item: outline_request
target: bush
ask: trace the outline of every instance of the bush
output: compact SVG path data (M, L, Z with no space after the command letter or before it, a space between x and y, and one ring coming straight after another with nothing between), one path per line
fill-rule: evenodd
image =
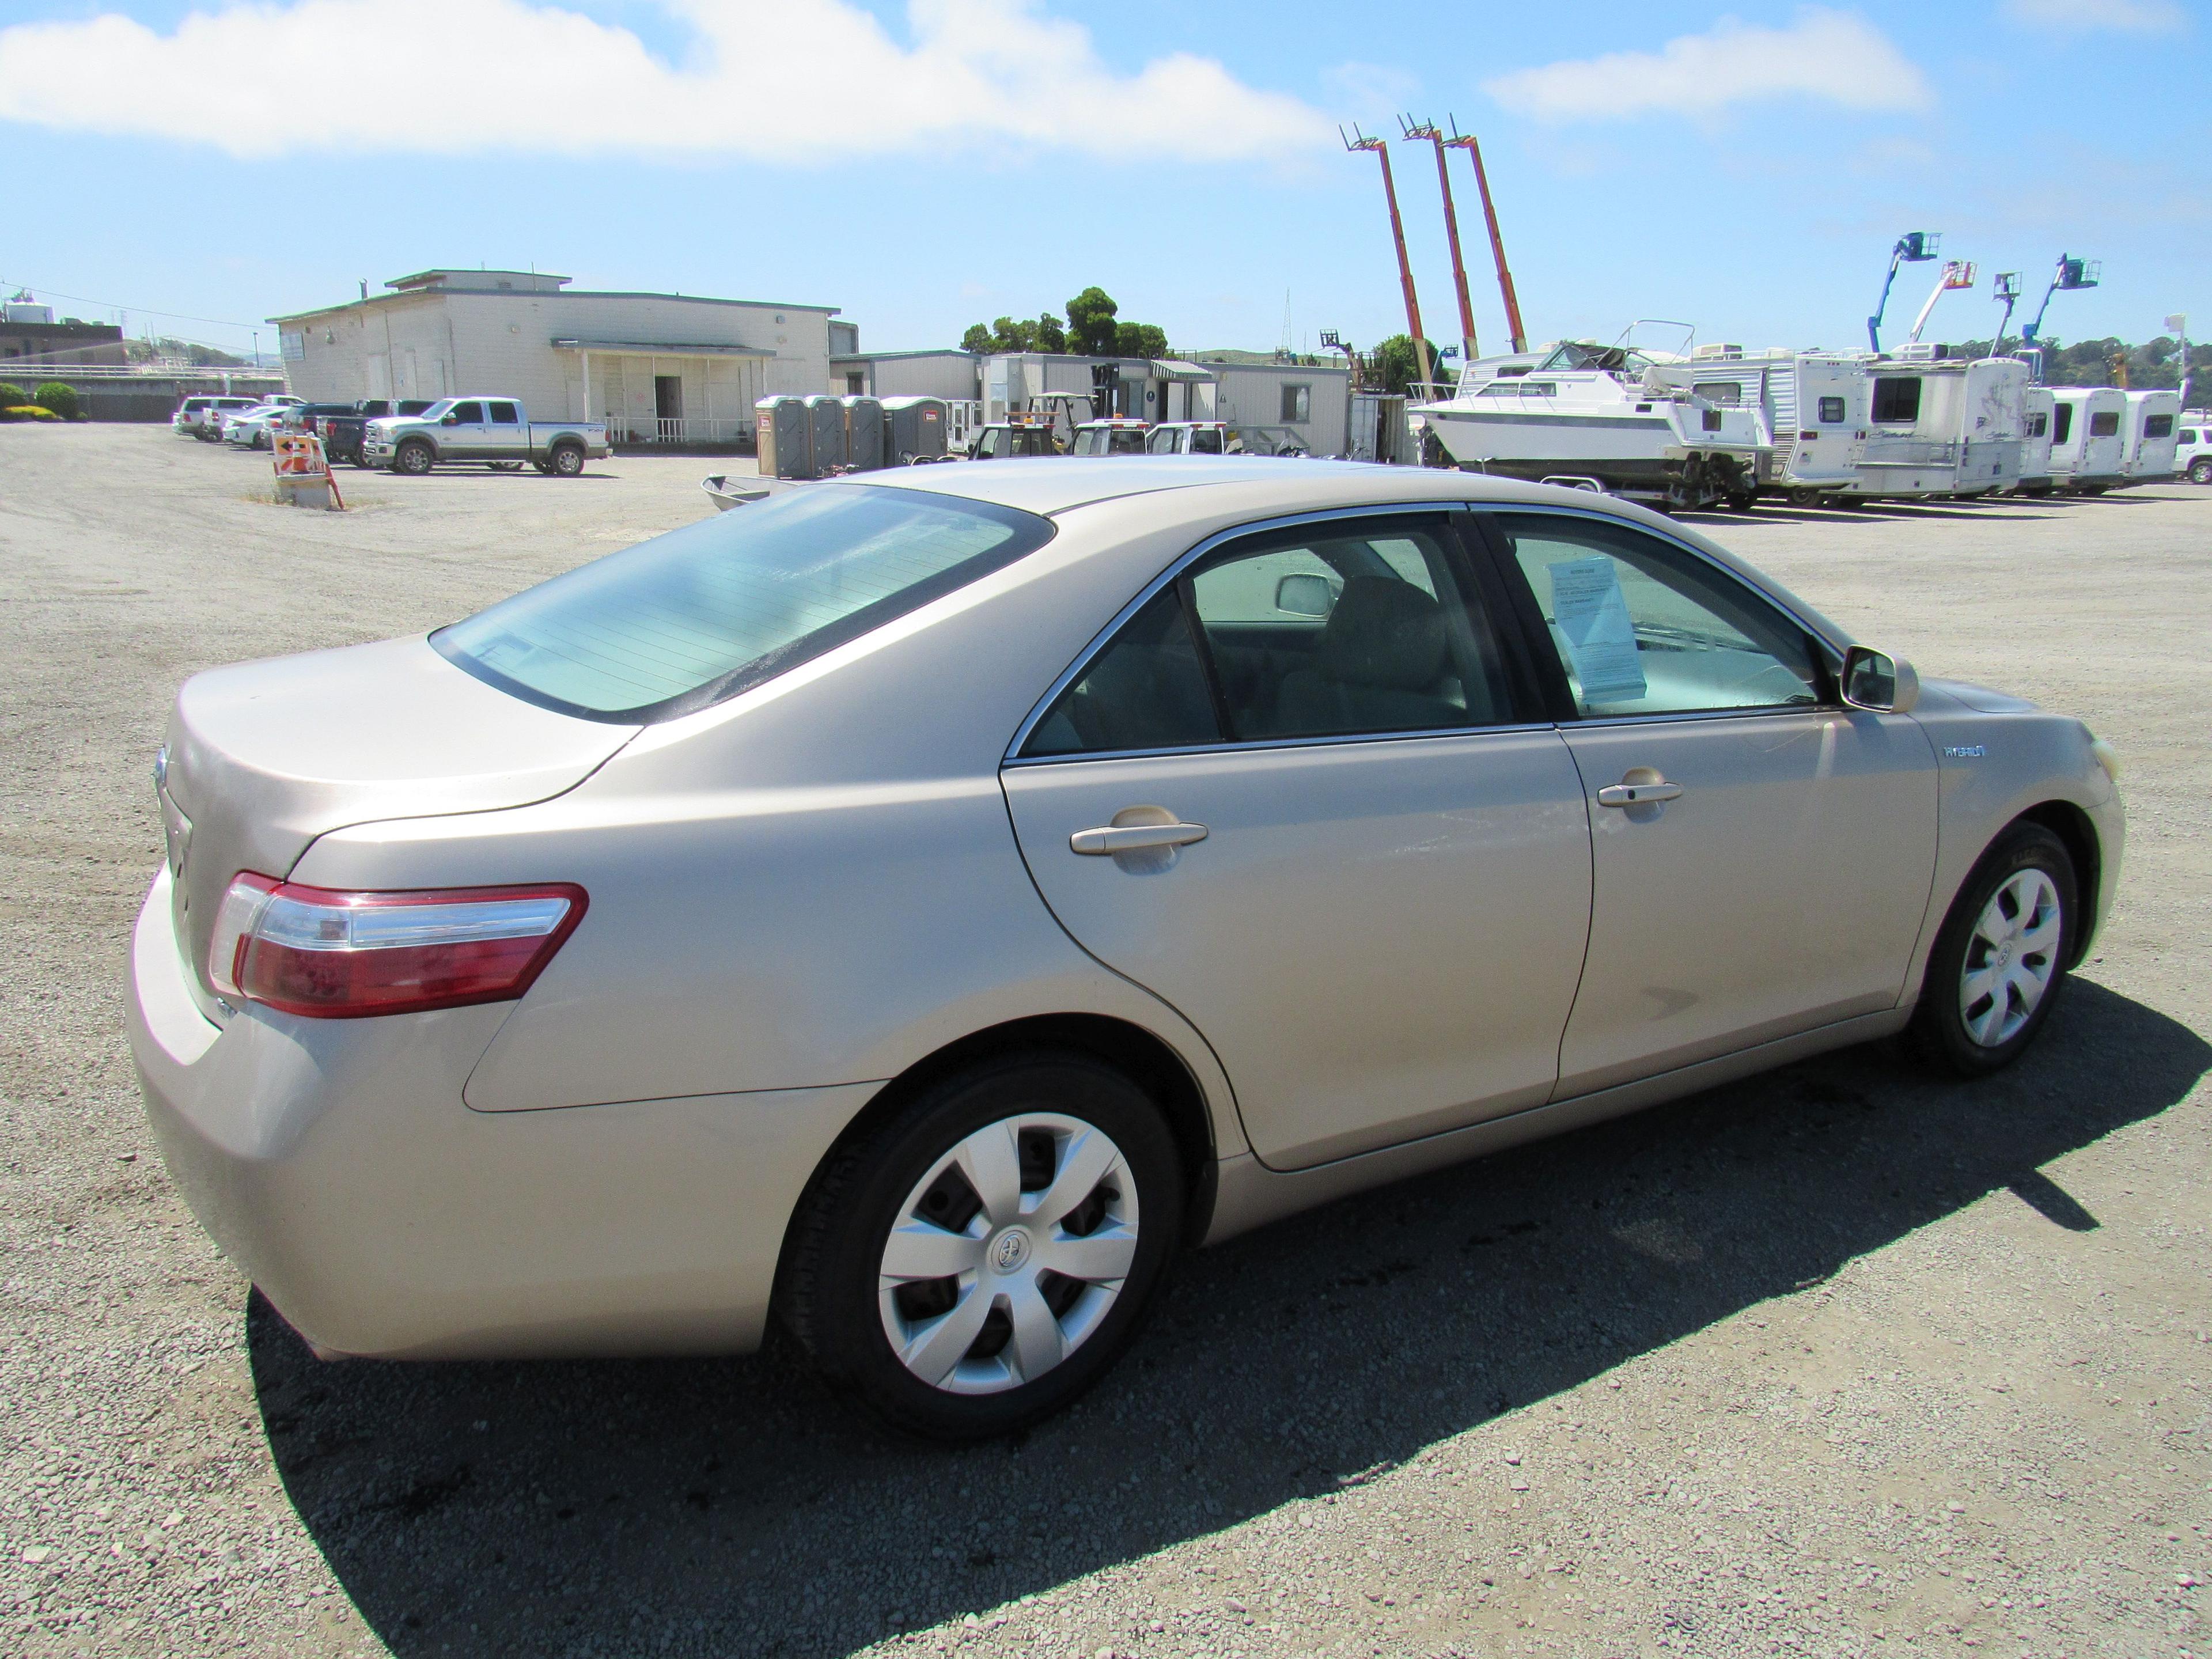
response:
M49 410L58 418L70 420L76 418L80 409L78 394L73 387L64 382L52 381L40 385L31 401L35 404Z
M11 382L0 381L0 409L11 409L26 405L31 403L31 396L20 386Z
M58 422L63 418L51 410L36 404L24 404L0 409L0 421Z

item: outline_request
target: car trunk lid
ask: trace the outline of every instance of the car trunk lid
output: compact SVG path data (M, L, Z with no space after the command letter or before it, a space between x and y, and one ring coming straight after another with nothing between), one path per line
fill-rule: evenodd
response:
M490 687L450 664L420 636L216 669L192 678L178 694L158 778L178 935L197 983L208 994L205 957L222 894L241 870L283 878L317 836L348 825L384 818L425 817L512 808L548 799L574 787L622 747L640 727L584 720L541 708Z

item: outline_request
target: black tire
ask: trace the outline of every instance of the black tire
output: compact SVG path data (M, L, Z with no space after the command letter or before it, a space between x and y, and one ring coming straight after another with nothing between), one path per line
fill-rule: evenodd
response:
M2198 485L2212 484L2212 457L2200 457L2191 462L2187 475L2191 482Z
M434 453L428 443L417 438L402 441L398 447L392 459L392 470L398 473L417 477L428 474L434 464Z
M586 459L583 447L576 443L557 443L552 449L550 458L550 471L555 477L571 477L581 476Z
M2058 999L2080 938L2079 883L2071 856L2058 836L2038 823L2021 823L2009 828L1984 856L1955 898L1931 953L1908 1035L1919 1057L1937 1070L1966 1079L1987 1075L2009 1064L2033 1042ZM2027 871L2041 871L2054 889L2059 909L2059 935L2047 985L2027 1017L2003 1041L1990 1044L1978 1040L1970 1030L1962 982L1978 921L1997 892L2015 877ZM2033 961L2039 953L2023 953L2022 962Z
M1153 1102L1123 1074L1085 1055L1046 1052L1007 1056L951 1076L832 1154L802 1200L788 1236L775 1300L781 1319L830 1383L890 1427L933 1440L970 1441L1016 1432L1064 1408L1094 1384L1125 1351L1139 1328L1165 1267L1179 1247L1187 1194L1177 1144ZM965 1138L1012 1116L1048 1112L1101 1130L1117 1149L1135 1187L1137 1237L1129 1271L1096 1323L1062 1358L1036 1377L988 1393L955 1393L924 1381L901 1361L887 1329L878 1290L885 1244L917 1184ZM994 1328L988 1322L967 1354L988 1356ZM980 1282L968 1295L988 1295L988 1284ZM1091 1197L1110 1191L1110 1176Z

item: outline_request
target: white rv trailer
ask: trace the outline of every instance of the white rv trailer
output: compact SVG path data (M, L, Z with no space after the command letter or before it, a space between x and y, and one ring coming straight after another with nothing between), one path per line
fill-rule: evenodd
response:
M1908 345L1898 352L1869 358L1862 366L1870 382L1869 434L1860 458L1851 492L1864 497L1972 497L2014 489L2021 477L2023 404L2029 377L2028 366L2016 358L1946 359L1934 345Z
M2179 394L2170 390L2128 391L2127 409L2122 422L2123 445L2122 470L2130 485L2168 482L2176 475L2177 428L2180 411Z
M1680 388L1724 407L1749 407L1758 411L1771 453L1761 467L1760 487L1784 490L1793 503L1805 507L1850 489L1868 431L1869 383L1865 372L1868 353L1778 349L1748 355L1736 345L1714 344L1697 348L1689 361L1656 367L1646 374L1647 382Z
M2016 489L2020 494L2049 495L2051 485L2052 424L2055 399L2051 388L2031 385L2024 392L2021 475Z
M1532 368L1520 363L1470 365L1455 397L1413 409L1455 465L1498 476L1582 483L1668 507L1698 507L1721 501L1745 508L1754 501L1767 447L1757 409L1717 405L1681 389L1646 382L1648 372L1661 366L1660 356L1632 348L1563 341Z
M2121 466L2124 446L2122 428L2126 410L2126 393L2115 388L2053 388L2055 400L2051 466L2054 490L2095 495L2126 482Z

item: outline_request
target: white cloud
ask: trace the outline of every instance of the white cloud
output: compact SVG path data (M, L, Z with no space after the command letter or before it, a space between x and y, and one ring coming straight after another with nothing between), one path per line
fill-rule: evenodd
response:
M725 155L803 161L1000 140L1121 156L1230 160L1273 157L1336 142L1333 127L1300 100L1245 85L1215 60L1176 52L1122 76L1101 61L1085 27L1041 15L1035 0L908 0L908 40L897 40L856 0L657 0L697 38L680 66L657 59L630 31L534 0L261 0L190 15L166 35L119 14L0 29L0 118L61 129L209 143L240 158L313 149L667 157ZM270 87L321 88L297 107L233 113L206 88L236 84L242 66ZM89 64L98 64L98 96L85 95Z
M1515 71L1484 82L1484 90L1510 111L1548 121L1620 119L1662 112L1711 120L1738 103L1794 96L1870 111L1909 111L1926 107L1933 96L1922 72L1869 22L1855 14L1804 5L1787 27L1758 27L1725 17L1706 33L1677 37L1656 52L1624 52Z
M2106 30L2142 33L2161 33L2181 29L2187 21L2183 9L2172 0L2007 0L2006 9L2016 21L2033 26L2071 33Z

